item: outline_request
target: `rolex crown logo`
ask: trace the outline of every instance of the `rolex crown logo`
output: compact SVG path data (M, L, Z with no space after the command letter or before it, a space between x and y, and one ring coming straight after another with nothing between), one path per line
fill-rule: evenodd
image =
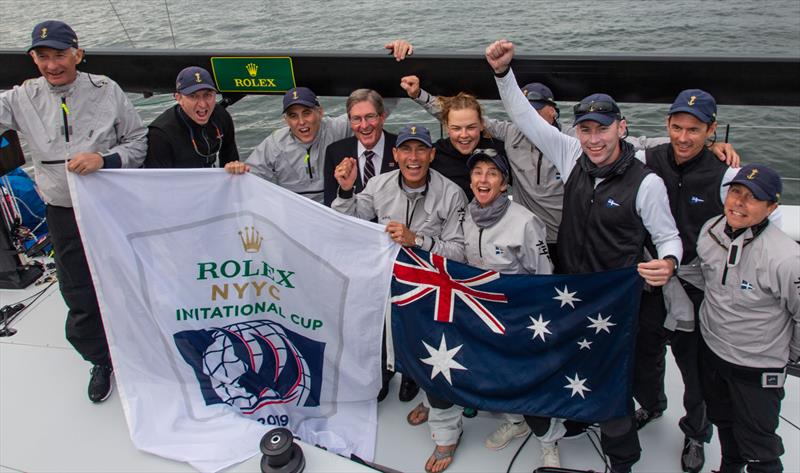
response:
M48 31L46 27L44 28L42 28L40 34L40 38L44 39L45 38L47 37Z
M250 62L252 63L249 63L245 66L247 71L251 78L252 77L256 77L258 69L258 65L254 63Z
M248 253L256 253L260 251L262 240L263 242L263 237L261 237L259 232L253 227L245 227L243 230L238 232L243 246L244 251Z

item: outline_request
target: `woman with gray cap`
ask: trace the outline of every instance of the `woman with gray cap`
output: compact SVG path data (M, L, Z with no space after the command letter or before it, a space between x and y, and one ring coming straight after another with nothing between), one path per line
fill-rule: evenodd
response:
M510 171L505 158L494 149L474 149L466 163L470 171L470 187L474 196L467 209L463 224L466 260L468 264L484 269L511 274L551 274L552 268L546 244L546 229L542 220L520 204L511 201L506 193ZM451 438L458 438L462 429L461 408L445 400L434 398L428 393L428 401L439 410L431 411L429 422L432 433L448 431ZM487 447L497 450L504 448L513 438L527 435L530 431L522 415L503 414L504 421L498 429L486 439ZM556 444L540 438L542 449L542 466L560 467L559 457ZM448 466L452 452L447 455L432 456L425 468L429 471L441 471Z
M506 162L494 149L476 149L467 162L471 178L471 188L475 196L468 206L463 225L467 263L480 268L509 274L552 274L552 266L546 241L546 227L542 220L522 205L511 201L506 193L510 171ZM504 448L513 438L526 435L530 430L522 415L503 414L504 422L486 440L486 447L496 450ZM556 442L547 440L546 436L538 436L541 446L541 466L559 467L560 463Z

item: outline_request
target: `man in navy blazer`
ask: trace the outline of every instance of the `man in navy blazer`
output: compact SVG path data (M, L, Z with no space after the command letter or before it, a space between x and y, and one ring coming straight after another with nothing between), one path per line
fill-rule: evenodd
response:
M396 163L391 152L396 140L396 135L384 131L383 127L387 115L382 97L375 91L370 89L358 89L351 93L346 102L347 113L354 136L337 141L329 145L326 150L324 165L324 205L329 206L336 197L338 185L333 173L336 167L346 156L357 159L359 167L354 192L358 193L364 188L369 177L396 169Z

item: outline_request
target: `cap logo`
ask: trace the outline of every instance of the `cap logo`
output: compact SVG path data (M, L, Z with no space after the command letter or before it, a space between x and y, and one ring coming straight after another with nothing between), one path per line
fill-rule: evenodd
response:
M252 63L249 63L245 66L247 71L251 78L252 77L256 77L258 69L258 65L254 63L250 62Z
M195 81L198 83L202 83L203 82L199 72L195 72L197 73L194 73L195 77Z
M527 89L523 90L524 97L525 96L527 97L529 93L529 91L530 90Z
M298 91L294 90L292 92L292 98L293 100L297 100L297 92Z
M417 127L413 126L411 128L411 134L414 135L416 134L416 128Z
M43 39L47 37L48 31L46 27L41 28L40 37L41 38Z
M689 102L688 100L688 105L691 106L693 106L695 103L697 97L695 96L691 96Z
M751 172L745 177L749 180L751 180L755 179L759 171L758 169L752 169Z

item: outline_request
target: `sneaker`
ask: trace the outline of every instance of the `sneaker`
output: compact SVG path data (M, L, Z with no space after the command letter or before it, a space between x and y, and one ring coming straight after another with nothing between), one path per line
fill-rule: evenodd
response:
M557 443L553 443L549 445L545 444L541 444L541 466L548 467L560 467L560 458Z
M682 470L685 472L694 473L699 473L704 465L704 447L703 443L692 439L686 438L684 442L684 447L682 452L681 461Z
M529 426L524 421L519 423L504 422L491 434L486 438L485 443L486 448L493 450L500 450L506 447L513 438L526 436L530 431Z
M99 403L105 401L110 395L112 391L112 385L111 378L113 371L112 365L104 364L99 365L94 365L90 372L91 375L88 387L88 396L91 401L95 403Z
M634 415L637 429L638 430L642 429L646 425L652 421L659 418L663 415L663 411L650 411L644 408L640 408L636 410Z

